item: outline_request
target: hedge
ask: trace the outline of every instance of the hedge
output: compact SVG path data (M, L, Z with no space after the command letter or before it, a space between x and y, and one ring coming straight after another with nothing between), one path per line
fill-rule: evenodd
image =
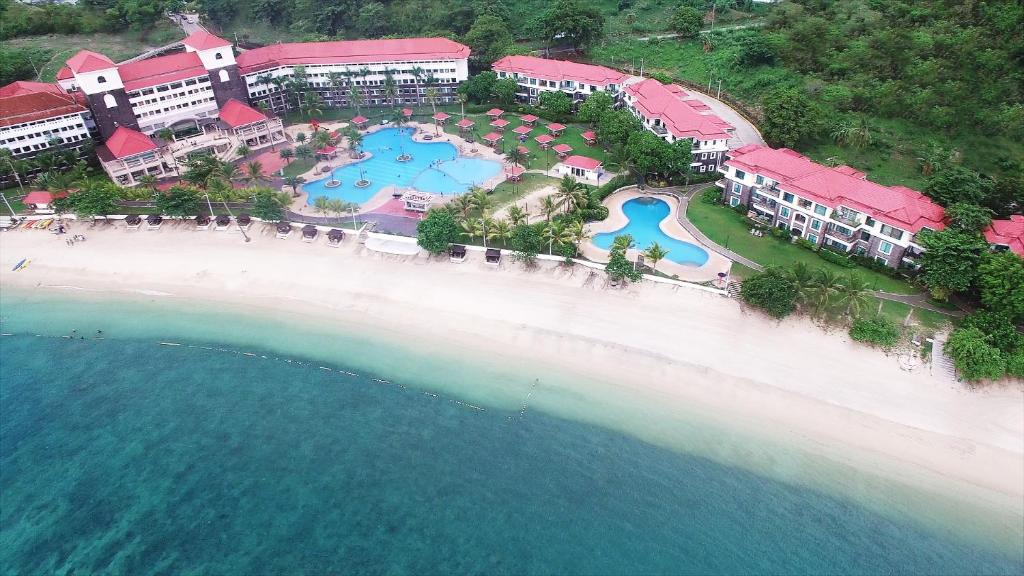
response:
M899 341L900 329L895 323L881 316L865 318L857 318L853 323L849 331L850 336L857 341L873 344L883 348L891 348Z

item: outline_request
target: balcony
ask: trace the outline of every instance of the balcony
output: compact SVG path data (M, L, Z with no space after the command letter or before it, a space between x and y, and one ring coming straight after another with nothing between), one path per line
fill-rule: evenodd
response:
M829 225L826 230L826 234L847 242L852 242L856 236L856 232L852 230L848 233L841 230L836 227Z
M756 185L753 187L753 191L758 194L771 197L776 199L780 197L781 193L778 188L774 185L770 187L766 187L762 185Z
M850 226L856 227L860 225L858 218L859 214L853 214L835 211L834 210L830 217L834 221Z
M663 125L659 125L651 124L650 129L655 133L661 136L665 135L667 133L667 129Z

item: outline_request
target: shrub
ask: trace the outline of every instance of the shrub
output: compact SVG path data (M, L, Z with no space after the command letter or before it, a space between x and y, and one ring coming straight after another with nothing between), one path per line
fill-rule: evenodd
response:
M741 289L741 296L746 303L762 309L771 316L781 319L795 310L796 290L789 276L781 269L774 266L743 281Z
M957 369L966 380L997 379L1004 375L1006 368L1006 363L999 349L989 344L987 336L980 330L976 328L961 328L953 331L945 345L944 351L952 357Z
M783 240L788 242L791 241L792 236L790 234L787 230L775 227L770 229L770 233L772 237L779 240Z
M818 247L815 243L811 242L804 238L798 238L794 241L796 245L802 248L813 251L817 251Z
M626 257L624 251L620 248L613 247L611 251L609 261L606 265L606 271L611 279L616 282L626 279L634 281L639 281L642 277L642 273L634 269L634 265Z
M458 240L461 232L459 226L451 212L443 209L433 209L428 212L425 218L417 224L417 244L432 254L436 255L442 253L449 248L450 244Z
M717 188L714 188L703 191L701 195L701 201L707 204L716 204L720 203L722 199L722 195L721 191Z
M1024 379L1024 347L1022 347L1010 354L1006 355L1006 374L1011 377Z
M584 222L600 221L606 219L609 214L608 207L601 205L585 209L579 211L579 215Z
M526 224L521 224L514 227L512 231L509 244L514 252L513 256L516 260L520 261L529 266L534 263L538 254L543 249L544 243L537 226Z
M852 268L857 265L852 261L846 255L835 252L826 248L821 248L818 253L821 258L831 263L847 268Z
M606 183L591 191L591 197L595 205L599 204L613 192L618 189L629 185L632 183L630 178L626 175L620 175L614 177Z
M900 328L893 322L880 316L865 318L857 318L853 323L849 331L850 336L856 341L869 343L884 348L890 348L898 342L900 335Z

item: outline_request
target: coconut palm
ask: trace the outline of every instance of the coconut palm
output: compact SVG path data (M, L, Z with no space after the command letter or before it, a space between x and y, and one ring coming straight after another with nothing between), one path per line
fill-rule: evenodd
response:
M295 138L296 142L301 143L299 144L304 143L307 139L307 135L303 132L298 132L300 133L297 133Z
M282 159L286 160L286 164L290 164L291 160L294 156L294 152L291 148L287 148L280 150L279 155Z
M427 101L431 104L432 108L433 114L437 114L436 104L437 104L439 97L439 92L437 88L432 86L430 86L426 89L425 94Z
M575 254L578 255L580 250L580 246L591 237L582 221L577 220L573 220L567 228L567 232L570 239L575 248Z
M559 203L554 195L549 195L541 198L541 210L544 214L547 221L550 221L552 216L559 210Z
M797 262L789 271L788 276L794 288L797 302L804 303L808 302L811 297L815 283L815 279L808 265L804 262Z
M810 291L810 297L814 310L815 314L821 314L827 311L832 303L835 296L839 293L841 286L837 275L829 269L818 269L816 272L813 286Z
M416 101L418 104L422 104L422 99L420 93L420 85L425 75L425 70L419 66L413 66L410 71L410 72L414 79L414 84L416 97Z
M508 220L513 227L527 222L527 212L517 205L514 204L508 208L506 216Z
M322 214L326 216L330 209L330 199L326 196L319 196L314 199L314 210L318 213Z
M449 204L456 215L460 216L461 219L467 219L469 215L473 210L475 206L471 195L467 194L464 194L457 197Z
M491 199L484 190L473 186L468 195L473 206L475 208L481 211L481 213L485 213L491 205Z
M345 82L343 73L338 72L329 72L327 76L327 80L331 90L331 100L336 103L340 98L339 89L344 87Z
M870 304L870 299L868 294L869 288L867 282L860 277L849 273L843 280L839 290L839 296L837 300L837 304L850 319L860 316L863 312Z
M629 234L618 235L613 239L612 250L620 250L624 253L628 250L635 247L635 242L633 236Z
M293 197L297 197L299 194L299 189L301 184L305 182L305 179L299 176L289 176L284 179L285 184L292 187L293 191Z
M564 244L571 242L571 237L568 232L565 225L561 222L557 221L549 221L544 224L542 231L542 236L548 240L549 246L549 255L553 254L553 246L555 243Z
M565 212L568 213L572 211L579 205L581 196L585 195L585 187L570 175L566 174L561 180L556 195L559 201L559 204L565 207Z
M251 151L250 147L244 144L242 144L237 147L235 151L237 156L243 158L248 155Z
M512 227L507 219L494 219L487 231L489 240L497 240L503 243L508 241L510 239Z
M261 163L257 161L251 161L246 163L244 169L244 174L243 179L248 183L254 183L265 179L263 172L263 168Z
M313 147L318 150L333 143L330 133L326 130L318 130L313 134L312 143Z
M394 70L389 69L385 69L383 73L384 74L383 93L384 96L388 101L391 107L395 107L395 98L398 93L398 85L394 78Z
M304 111L307 117L310 119L323 114L323 100L317 92L309 91L304 93L303 97L300 103L300 109Z
M311 158L314 154L313 150L310 146L306 145L300 145L295 148L295 154L297 158L303 159L307 159Z
M478 237L484 238L485 234L485 227L482 218L475 218L473 219L469 219L463 220L460 224L464 235L471 239Z
M349 86L348 97L350 105L356 110L358 116L361 114L361 105L365 103L365 98L361 90L354 84Z
M363 138L362 134L357 130L350 127L346 133L350 158L359 158L359 148L362 144Z
M526 156L523 152L519 150L518 146L511 149L506 155L508 162L513 165L525 166Z
M660 246L657 242L652 242L643 253L643 254L651 263L652 270L656 270L657 263L668 255L669 251Z
M142 186L150 188L153 193L157 193L157 179L153 175L145 174L138 178L138 183Z

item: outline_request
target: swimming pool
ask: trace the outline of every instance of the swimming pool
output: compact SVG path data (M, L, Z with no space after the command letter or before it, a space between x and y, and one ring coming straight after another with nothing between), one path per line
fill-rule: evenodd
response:
M342 182L341 186L330 188L323 186L332 176L303 184L303 188L308 194L307 201L311 206L317 197L324 196L361 204L366 202L383 188L391 185L444 195L458 195L498 174L502 165L495 161L459 157L457 148L448 142L416 142L411 137L411 129L388 128L366 135L363 140L361 149L372 154L371 158L335 169L334 176ZM354 184L360 177L360 170L371 183L367 188L357 188ZM399 162L395 159L402 151L413 156L409 162Z
M637 250L645 250L651 243L656 242L663 248L669 251L665 259L680 264L702 266L708 261L709 255L705 250L694 244L673 238L662 231L658 224L670 215L670 207L668 203L660 199L648 197L640 197L629 200L622 205L622 211L629 221L624 227L616 231L596 234L591 241L595 246L608 251L617 235L632 234Z

